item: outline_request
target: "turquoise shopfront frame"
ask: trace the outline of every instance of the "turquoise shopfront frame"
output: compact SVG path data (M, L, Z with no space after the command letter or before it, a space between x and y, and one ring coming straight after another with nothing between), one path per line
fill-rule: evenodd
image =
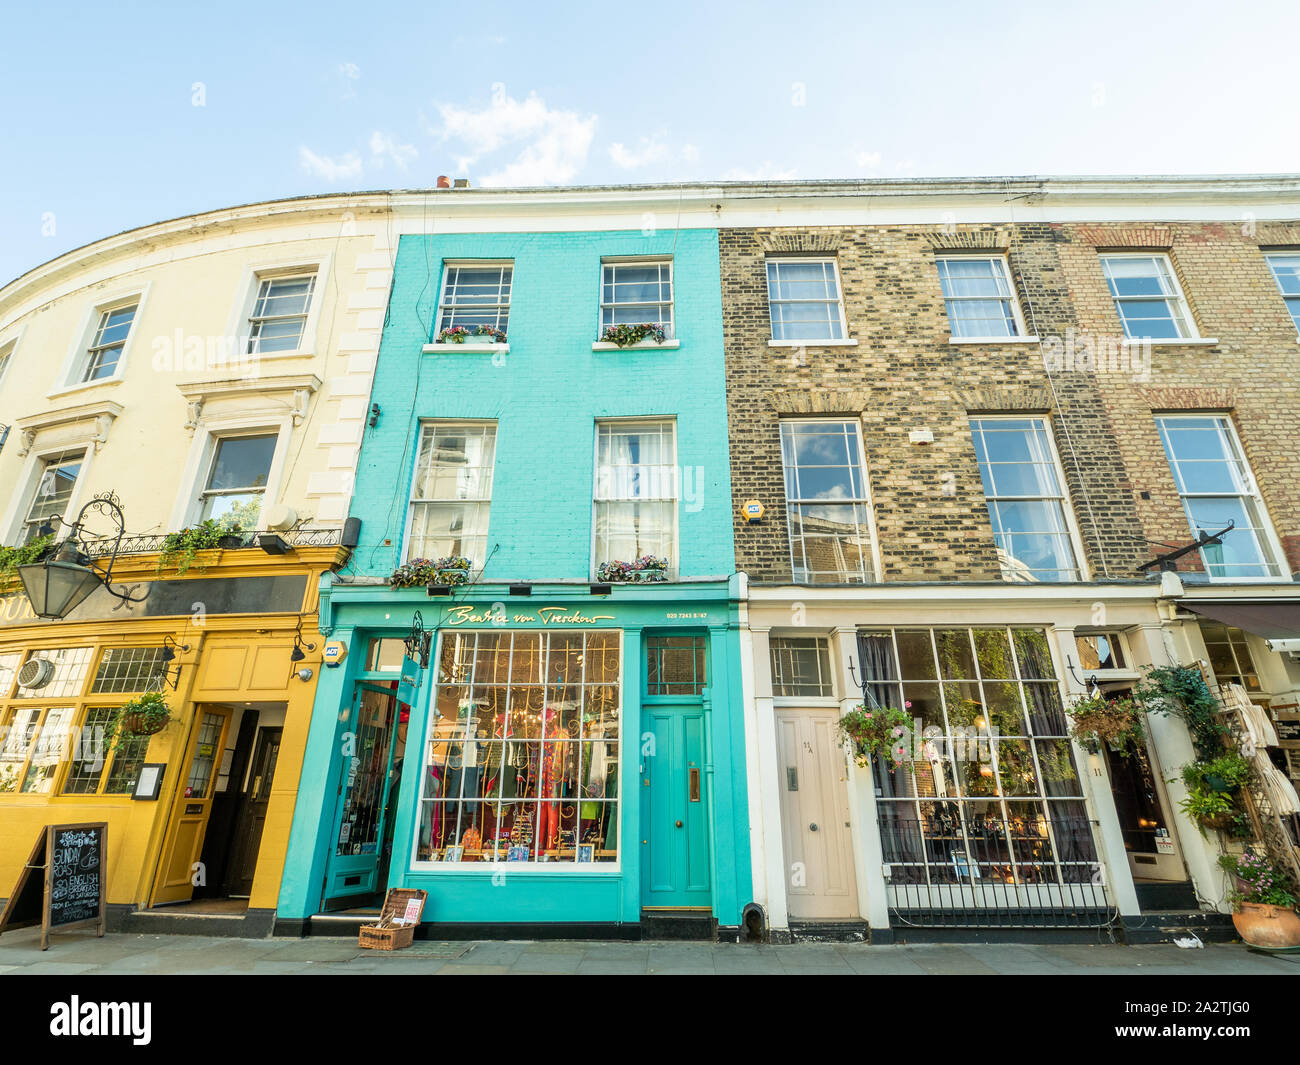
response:
M374 677L363 670L371 639L404 637L416 609L435 630L435 648L411 709L405 757L408 768L401 775L387 887L422 888L429 893L423 920L438 925L498 926L559 924L590 927L636 925L645 906L641 840L647 837L642 819L640 774L646 709L664 701L646 697L646 635L696 633L707 638L708 686L701 701L706 739L704 778L709 801L707 861L710 869L707 904L721 927L738 927L751 891L737 608L733 582L688 582L650 586L615 586L609 596L590 596L585 586L536 587L528 599L511 598L506 587L480 586L436 607L422 590L327 584L321 592L322 628L350 647L345 664L324 674L319 698L334 698L332 711L314 713L279 906L280 919L307 918L320 911L329 864L329 834L313 831L316 823L334 824L335 784L341 771L341 710L358 680ZM539 619L545 606L560 607L564 616L613 617L580 627L622 632L619 858L614 868L476 863L442 868L414 861L421 781L441 634L454 629L576 631L562 621L515 621L516 616ZM495 604L505 604L508 625L491 626Z

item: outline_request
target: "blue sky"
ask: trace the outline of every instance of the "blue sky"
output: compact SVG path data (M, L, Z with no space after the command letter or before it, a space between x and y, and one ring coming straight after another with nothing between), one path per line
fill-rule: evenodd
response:
M441 173L496 185L873 176L1297 172L1300 164L1294 66L1285 49L1300 36L1300 5L1291 0L1218 3L905 3L753 2L741 4L425 3L388 3L15 5L5 13L6 58L0 69L5 164L0 169L0 283L70 248L134 226L205 209L292 195L360 189L426 187Z

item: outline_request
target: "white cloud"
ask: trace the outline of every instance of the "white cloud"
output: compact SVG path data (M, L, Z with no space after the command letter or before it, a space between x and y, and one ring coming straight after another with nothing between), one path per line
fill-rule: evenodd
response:
M349 62L344 62L337 68L339 73L345 78L351 80L358 80L360 77L360 68L355 63Z
M880 167L882 159L882 153L878 152L873 152L861 151L856 154L855 160L857 167L864 170L874 170Z
M734 168L726 172L723 176L723 180L740 181L766 181L789 180L796 178L798 173L793 169L783 169L778 167L770 161L765 161L756 167L750 168Z
M442 139L460 141L466 149L457 159L457 170L466 171L481 159L505 148L516 149L513 159L478 180L483 186L538 185L572 181L586 163L597 122L597 116L582 117L577 112L551 109L535 94L521 102L509 96L496 97L489 107L475 110L448 104L438 106L442 124L435 134Z
M614 142L609 149L609 155L614 165L627 169L639 168L655 162L660 162L668 157L668 147L660 141L647 138L641 138L638 149L628 149L622 142Z
M413 145L400 143L390 134L376 130L371 133L369 145L372 159L380 169L386 161L392 162L399 170L405 171L411 161L418 157L418 151Z
M335 159L315 153L305 146L299 146L299 162L301 167L314 176L332 182L359 177L363 168L362 160L356 152L350 152Z
M698 147L692 144L685 144L682 149L682 157L685 162L696 162L699 158L699 151Z

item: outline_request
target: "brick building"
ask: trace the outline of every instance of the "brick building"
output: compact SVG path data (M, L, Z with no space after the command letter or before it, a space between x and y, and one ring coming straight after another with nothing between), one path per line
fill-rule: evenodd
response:
M1293 180L1091 180L941 181L772 187L719 230L737 567L748 575L754 682L749 708L756 892L776 932L827 922L884 930L991 920L1089 924L1088 911L1116 910L1133 924L1157 911L1225 908L1217 846L1180 812L1179 767L1192 759L1187 731L1167 717L1148 717L1148 748L1130 759L1086 752L1070 741L1058 696L1130 689L1147 666L1201 662L1285 716L1300 687L1300 668L1267 640L1300 636L1297 601L1297 333L1295 309L1300 183ZM843 711L902 702L934 739L914 775L844 764L835 723ZM954 740L971 718L1003 737L963 762ZM1221 541L1180 556L1177 575L1143 563L1235 523ZM757 523L739 515L753 500L766 509Z

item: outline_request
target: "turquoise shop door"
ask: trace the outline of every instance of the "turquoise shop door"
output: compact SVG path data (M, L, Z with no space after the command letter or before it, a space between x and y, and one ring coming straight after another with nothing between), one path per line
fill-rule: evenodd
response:
M387 884L381 883L381 870L386 871L385 830L394 783L394 765L398 744L399 706L394 689L358 682L350 712L339 733L339 742L345 745L337 786L337 797L322 908L327 910L359 905L383 892Z
M641 774L642 908L710 908L711 892L707 782L705 771L705 721L703 708L698 704L682 706L649 705L644 708L643 734L653 735L653 755L642 755Z

